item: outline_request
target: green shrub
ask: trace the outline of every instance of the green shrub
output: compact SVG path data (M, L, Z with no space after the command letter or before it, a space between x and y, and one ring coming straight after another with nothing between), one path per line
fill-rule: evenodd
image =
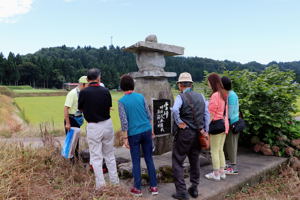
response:
M247 123L246 130L243 132L250 136L258 136L263 141L271 145L278 145L284 146L278 141L278 137L285 136L289 139L300 138L300 127L299 123L295 121L293 115L296 111L297 90L299 89L299 85L294 82L295 78L294 72L290 71L281 72L277 66L270 66L260 73L250 72L248 70L238 71L230 71L224 72L224 75L229 77L232 81L234 90L239 97L240 104L240 108Z

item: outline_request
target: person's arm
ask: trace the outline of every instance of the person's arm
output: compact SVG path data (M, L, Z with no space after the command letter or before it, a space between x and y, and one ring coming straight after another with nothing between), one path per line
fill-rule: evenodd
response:
M235 108L235 104L233 95L229 95L228 100L228 116L229 120L232 119L234 112Z
M113 111L112 102L112 98L110 93L108 89L108 91L109 101L110 111Z
M214 120L214 116L217 111L218 107L218 98L217 98L218 96L217 95L219 94L215 93L211 96L209 103L208 108L210 115L210 120Z
M147 115L148 120L149 118L150 123L152 126L152 138L155 138L154 127L153 129L152 118L151 113L148 106L145 97L144 100L144 105Z
M65 128L68 132L70 130L71 124L70 126L69 113L69 107L65 106L64 107L64 117L66 124L65 123Z
M70 124L69 115L69 111L70 107L72 107L74 99L72 96L71 92L69 92L66 97L64 108L64 118L66 123L65 127L67 131L69 131L71 126Z
M84 100L83 95L83 91L80 91L78 98L78 111L79 109L82 113L83 111Z
M123 141L126 148L131 148L129 147L128 138L128 123L127 116L125 111L124 106L121 102L118 102L119 117L120 119L121 124L122 136Z
M208 100L207 102L205 98L202 94L205 105L204 120L204 128L205 132L208 132L209 130L210 116L208 108Z
M187 127L187 126L180 118L180 109L182 105L183 104L182 99L180 95L178 95L175 100L172 110L175 123L177 124L179 128L183 129Z
M148 106L145 98L144 99L144 105L147 115L147 117L151 123L152 120L152 117Z
M237 117L239 116L239 112L238 97L235 95L229 95L228 100L228 115L229 121L233 120Z

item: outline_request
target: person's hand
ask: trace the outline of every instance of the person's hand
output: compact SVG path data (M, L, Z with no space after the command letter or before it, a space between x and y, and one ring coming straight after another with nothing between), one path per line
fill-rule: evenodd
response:
M68 132L69 131L71 127L70 123L66 123L65 128Z
M202 135L207 136L208 136L208 134L203 128L200 132Z
M179 123L178 126L180 129L185 129L187 126L184 122L183 123Z
M128 143L128 138L123 138L123 146L129 149L130 149L129 142Z
M152 132L152 138L153 140L156 136L153 130Z

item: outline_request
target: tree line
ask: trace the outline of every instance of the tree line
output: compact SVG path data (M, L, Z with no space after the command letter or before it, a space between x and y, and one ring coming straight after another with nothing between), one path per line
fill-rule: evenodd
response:
M133 72L138 70L133 54L125 52L121 47L114 46L95 48L89 46L73 48L64 45L59 47L44 48L32 54L21 55L10 52L6 59L0 52L0 85L31 85L32 87L47 88L62 88L64 82L77 82L78 78L86 73L88 69L95 67L101 69L102 75L102 79L106 86L110 88L118 88L119 78L124 73ZM179 57L166 57L166 66L165 71L175 72L178 74L185 71L191 73L195 81L202 81L205 75L203 71L222 73L227 70L231 71L238 70L247 69L254 72L262 72L266 67L277 64L282 71L293 70L296 74L296 81L300 83L300 61L290 62L279 62L281 63L272 62L266 65L255 62L250 62L246 64L225 60L224 62L206 58L177 56ZM170 80L175 81L176 77Z

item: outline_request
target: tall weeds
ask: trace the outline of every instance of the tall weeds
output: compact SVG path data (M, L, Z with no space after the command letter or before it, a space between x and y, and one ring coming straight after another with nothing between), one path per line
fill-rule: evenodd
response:
M94 191L94 175L80 162L73 164L68 160L64 159L60 154L60 147L53 137L48 133L46 128L41 127L41 132L43 137L44 147L40 148L34 148L26 147L20 143L21 144L8 144L0 143L0 199L50 199L48 200L60 199L135 199L128 193L127 189L119 186L108 186L98 191Z

